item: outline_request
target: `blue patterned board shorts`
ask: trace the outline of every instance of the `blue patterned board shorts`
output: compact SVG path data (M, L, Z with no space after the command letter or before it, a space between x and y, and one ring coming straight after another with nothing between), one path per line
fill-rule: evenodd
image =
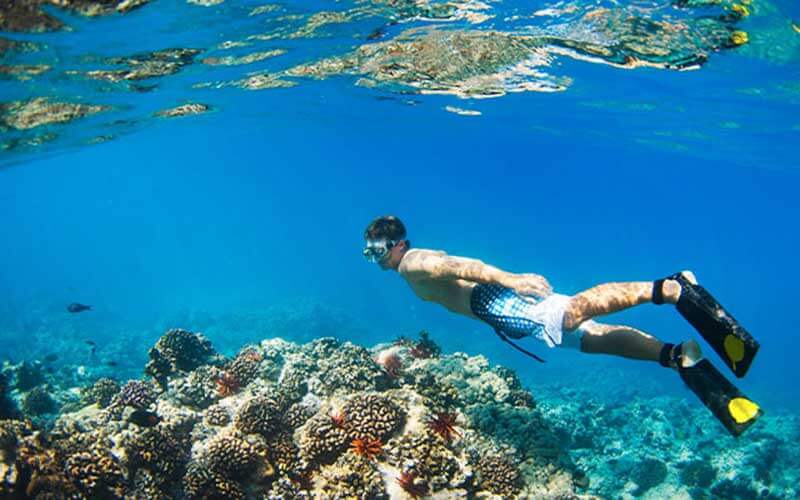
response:
M543 341L550 347L558 346L580 348L580 340L582 336L580 329L564 334L562 328L563 317L571 296L554 293L542 300L520 296L512 289L496 285L478 284L473 288L471 298L471 309L475 315L510 338L518 339L529 335Z

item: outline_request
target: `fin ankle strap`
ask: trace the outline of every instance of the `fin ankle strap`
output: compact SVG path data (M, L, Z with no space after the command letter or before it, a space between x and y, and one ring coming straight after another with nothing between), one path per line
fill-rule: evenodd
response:
M653 282L652 298L652 302L657 305L661 305L664 304L663 286L665 279L658 279Z
M677 346L678 355L673 355L676 345L671 343L665 343L662 347L659 357L659 363L663 366L669 368L675 367L678 363L678 359L680 355L680 345Z

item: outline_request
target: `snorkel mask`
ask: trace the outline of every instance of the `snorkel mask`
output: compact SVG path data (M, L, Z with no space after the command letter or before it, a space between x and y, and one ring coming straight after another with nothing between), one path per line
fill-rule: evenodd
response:
M367 244L362 253L366 260L372 263L381 263L388 257L390 250L399 242L392 240L367 240Z

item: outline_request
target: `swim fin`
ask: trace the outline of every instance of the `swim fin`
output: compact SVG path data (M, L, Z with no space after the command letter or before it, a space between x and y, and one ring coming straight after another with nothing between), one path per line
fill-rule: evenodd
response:
M750 427L763 413L759 406L745 396L730 382L706 359L702 359L691 367L678 369L680 376L687 385L726 428L733 436L737 437Z
M744 377L758 351L760 345L722 306L711 294L700 285L691 283L683 274L679 273L666 278L678 281L682 288L680 297L676 305L677 311L698 331L730 368L738 378Z

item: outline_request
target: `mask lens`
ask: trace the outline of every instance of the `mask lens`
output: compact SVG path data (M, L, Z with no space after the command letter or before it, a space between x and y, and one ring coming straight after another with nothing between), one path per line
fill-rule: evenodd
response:
M388 242L383 241L379 242L368 242L367 247L363 249L363 256L370 262L377 263L383 260L395 242Z

